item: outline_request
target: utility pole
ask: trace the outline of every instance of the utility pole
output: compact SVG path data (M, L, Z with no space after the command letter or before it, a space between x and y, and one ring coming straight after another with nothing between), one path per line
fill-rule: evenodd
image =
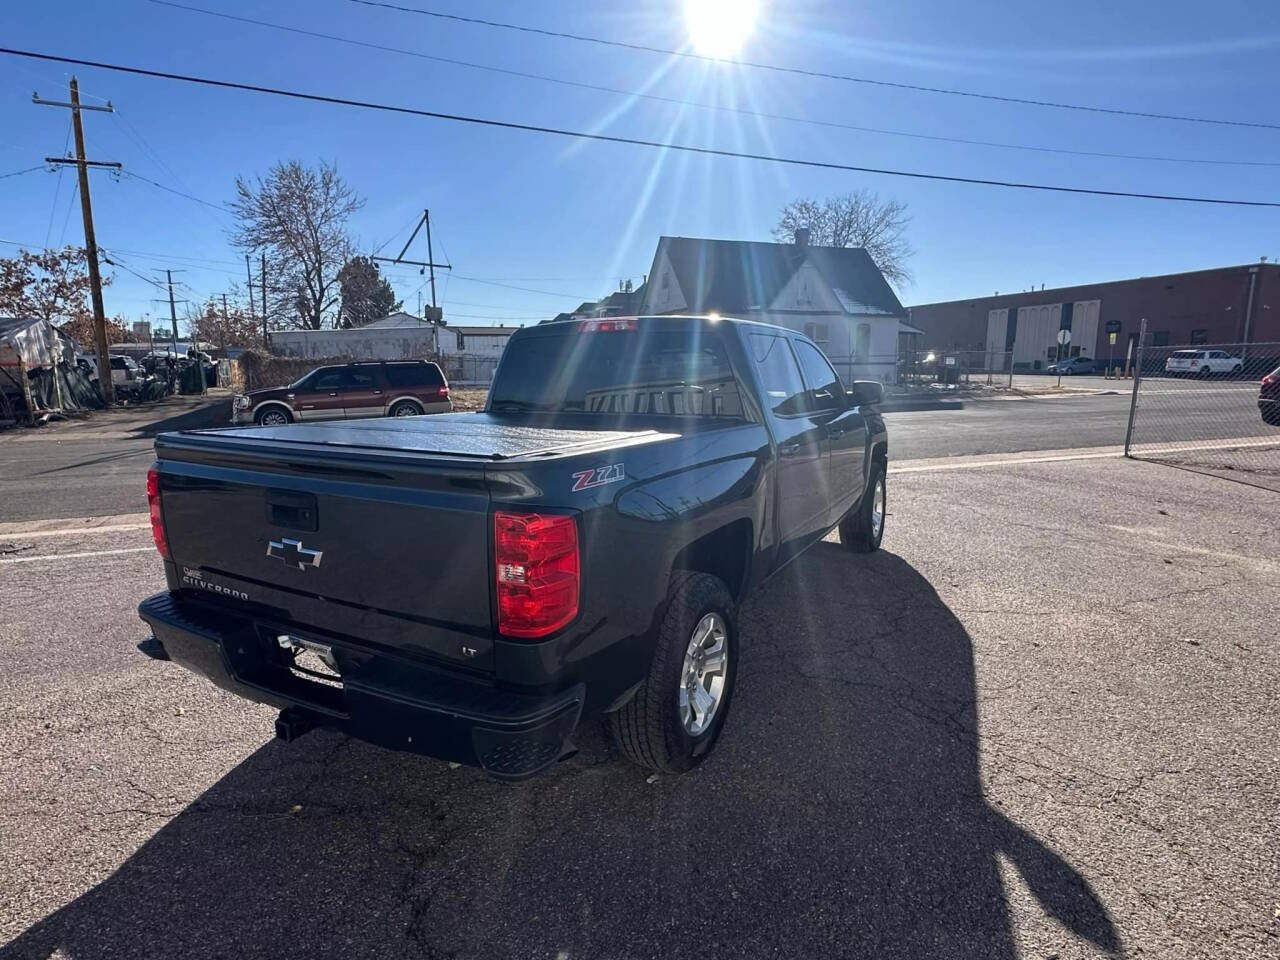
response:
M268 314L267 301L266 259L264 250L261 256L261 290L263 322L264 351L269 351L269 343L267 325L267 320Z
M247 283L248 281L248 292L249 310L252 322L256 327L256 320L253 296L253 282L250 263L250 256L247 252L245 256Z
M221 332L219 345L221 350L225 353L225 338L227 329L229 325L229 318L226 293L222 293L223 309L223 327Z
M171 314L171 326L173 350L176 359L177 354L178 334L176 320L176 308L172 280L172 270L166 270L168 285L169 302Z
M372 256L371 260L404 265L415 265L420 267L420 276L429 270L432 309L431 320L433 324L438 322L439 314L436 302L436 294L434 270L438 268L445 269L452 269L450 264L435 264L432 252L429 217L429 209L424 209L424 213L418 224L400 252L395 258ZM409 261L402 258L420 231L425 225L426 231L428 254L428 261Z
M106 333L102 287L89 189L88 170L90 166L122 169L122 164L88 161L85 155L85 145L81 117L81 110L115 112L109 100L105 107L82 106L79 98L78 79L73 76L70 81L70 102L46 101L33 93L33 104L71 108L76 152L75 161L65 158L45 158L50 163L75 163L78 171L78 181L84 227L85 243L94 319L94 327L100 386L105 403L109 406L114 405L115 398Z
M428 250L428 263L431 291L431 303L434 315L436 307L436 292L433 256L432 252L431 235L431 231L429 217L429 209L425 209L423 221L425 225Z

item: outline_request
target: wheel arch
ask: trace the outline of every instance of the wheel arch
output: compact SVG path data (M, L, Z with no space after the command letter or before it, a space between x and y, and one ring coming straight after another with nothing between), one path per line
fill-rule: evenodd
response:
M258 416L269 409L275 408L284 412L291 422L298 419L297 413L286 403L280 400L270 399L261 402L251 409L251 417L256 421Z
M679 571L700 572L714 576L724 582L735 602L740 599L747 583L753 539L753 522L745 517L730 522L688 543L676 555L672 563L672 573Z

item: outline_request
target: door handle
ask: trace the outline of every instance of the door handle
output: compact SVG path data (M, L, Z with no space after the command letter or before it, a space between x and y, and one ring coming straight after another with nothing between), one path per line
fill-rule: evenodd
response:
M332 397L336 397L338 393L334 392L329 392L328 396Z
M788 457L793 456L799 453L802 444L796 442L790 442L779 445L779 456Z
M843 429L832 429L828 431L829 438L836 439L842 437L847 431Z
M382 395L383 390L382 392L380 389L377 389L372 392L376 395Z

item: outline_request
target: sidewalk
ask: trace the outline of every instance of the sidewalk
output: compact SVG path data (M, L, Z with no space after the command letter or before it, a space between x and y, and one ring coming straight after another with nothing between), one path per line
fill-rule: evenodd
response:
M211 388L206 395L172 395L154 403L122 406L88 412L63 420L51 420L38 428L16 427L0 433L0 444L54 438L61 440L91 439L96 440L149 438L166 431L227 426L230 420L231 390L224 388Z

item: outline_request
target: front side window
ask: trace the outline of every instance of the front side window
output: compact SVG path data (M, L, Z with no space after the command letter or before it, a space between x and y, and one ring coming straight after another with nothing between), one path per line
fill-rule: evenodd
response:
M805 410L804 384L793 352L786 338L776 335L750 334L747 340L766 403L775 415L785 416L801 413Z
M807 396L809 409L814 412L823 412L842 409L844 405L843 395L844 389L838 376L824 355L813 345L804 341L796 341L797 354L808 389Z
M317 390L333 390L345 385L346 381L343 368L325 368L310 376L306 389Z

